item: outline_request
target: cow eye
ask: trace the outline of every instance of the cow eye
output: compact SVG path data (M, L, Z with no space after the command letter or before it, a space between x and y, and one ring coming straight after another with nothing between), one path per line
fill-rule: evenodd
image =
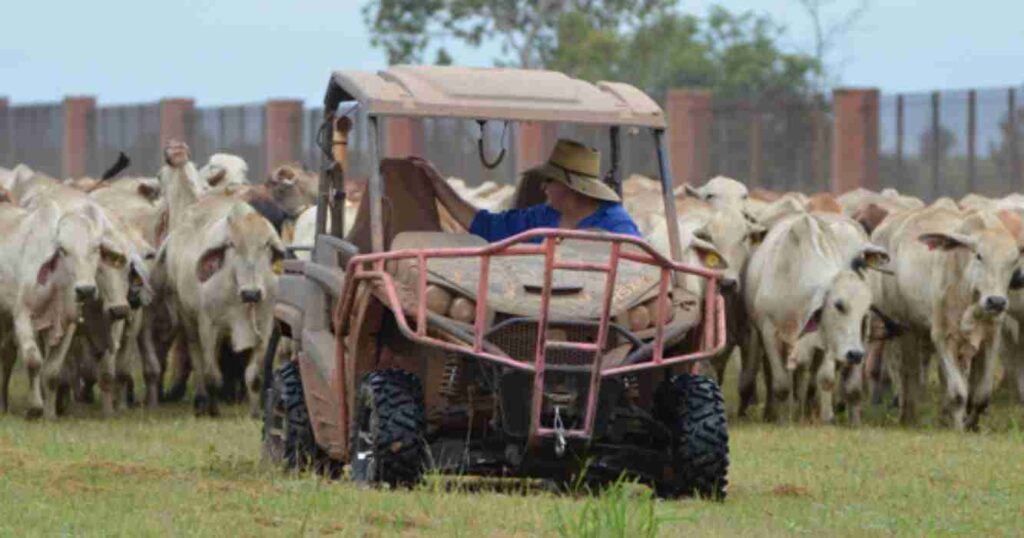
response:
M705 200L710 200L714 198L715 198L715 194L710 193L705 195Z
M983 258L981 254L977 252L975 256L978 261L981 262L983 261Z
M837 300L834 304L837 311L841 313L845 314L847 309L845 303L841 300Z

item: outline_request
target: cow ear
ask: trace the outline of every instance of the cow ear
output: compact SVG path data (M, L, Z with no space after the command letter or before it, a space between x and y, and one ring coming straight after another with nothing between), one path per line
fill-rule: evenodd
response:
M698 237L694 237L691 246L698 256L702 264L709 269L718 270L728 269L728 265L724 258L714 245Z
M750 230L747 235L748 238L753 246L757 246L763 241L767 233L767 228L759 224L753 223L750 226Z
M140 183L137 188L137 193L144 198L150 201L153 201L160 197L161 191L159 186L146 183Z
M685 184L685 190L687 195L699 199L703 199L703 197L699 190L688 184Z
M42 264L37 272L37 284L41 286L47 285L51 276L56 270L59 264L61 256L61 249L58 247L51 256Z
M885 267L891 259L887 250L880 246L868 243L858 254L852 262L852 269L859 272L865 269L873 269L882 272L889 272Z
M821 320L823 311L823 307L819 307L814 310L810 316L805 322L801 330L800 337L802 337L807 334L812 333L818 330Z
M223 168L217 167L212 175L207 178L207 182L210 187L215 187L221 183L225 179L227 172L227 170Z
M1014 271L1012 275L1011 280L1009 287L1013 290L1019 290L1024 288L1024 270L1018 267Z
M949 251L958 248L973 248L976 242L970 237L960 234L953 233L949 234L941 233L927 233L919 236L918 240L925 244L931 250L940 249L945 251Z
M224 261L226 248L225 244L217 247L211 248L204 252L197 264L197 277L200 282L205 282L222 268Z

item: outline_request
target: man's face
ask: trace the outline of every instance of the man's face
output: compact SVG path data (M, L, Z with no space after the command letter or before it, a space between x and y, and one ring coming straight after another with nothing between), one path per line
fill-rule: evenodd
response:
M574 192L561 182L550 180L546 180L543 185L548 204L554 209L559 212L563 212L568 208L569 202L574 194Z

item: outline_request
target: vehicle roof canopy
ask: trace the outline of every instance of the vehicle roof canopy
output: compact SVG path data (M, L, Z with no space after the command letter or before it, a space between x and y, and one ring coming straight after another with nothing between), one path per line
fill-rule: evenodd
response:
M593 84L552 71L513 69L399 65L374 73L363 71L335 71L330 79L324 101L326 111L334 111L342 101L357 101L367 114L386 116L440 117L487 120L532 121L659 128L663 130L666 126L664 113L658 104L639 89L625 83L601 82Z

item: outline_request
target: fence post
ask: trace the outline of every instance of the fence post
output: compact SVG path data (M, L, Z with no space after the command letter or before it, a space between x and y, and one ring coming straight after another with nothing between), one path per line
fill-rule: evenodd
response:
M0 166L13 167L15 163L11 162L12 158L11 143L12 143L11 136L10 122L8 113L9 101L6 96L0 96Z
M384 139L382 157L399 158L414 155L423 156L425 147L425 140L423 120L416 118L390 117L384 120Z
M87 96L70 96L64 98L64 121L62 153L62 176L67 177L80 177L85 175L87 166L91 136L93 132L94 114L96 101L95 97Z
M190 116L194 108L194 100L187 98L163 98L159 103L160 126L159 131L159 145L161 153L171 139L193 144L193 141L188 140L190 134L188 126ZM159 156L159 162L163 163L163 157Z
M932 193L932 198L938 198L941 192L941 171L940 167L941 155L941 125L940 116L941 112L940 105L940 92L934 90L931 94L931 136L932 150L929 156L931 161Z
M516 169L517 175L546 161L556 142L557 136L557 125L549 122L519 122L516 127L515 149Z
M709 90L691 89L673 89L668 91L666 112L668 121L668 144L671 149L670 162L671 169L676 185L687 183L696 185L707 179L710 172L710 149L711 128L713 120L712 94Z
M280 100L268 100L265 107L265 146L266 169L269 173L277 166L282 163L298 159L301 151L303 102L299 100Z
M976 139L977 109L976 105L977 99L977 93L975 89L971 89L968 93L967 141L967 156L968 178L967 192L976 192L977 185L976 160Z
M1018 143L1017 127L1016 123L1017 117L1015 93L1015 88L1011 87L1008 91L1008 139L1010 153L1011 180L1019 186L1024 180L1024 170L1022 170L1022 166L1020 154L1018 147Z
M835 115L833 137L832 192L841 193L861 187L877 190L879 183L879 89L835 89L833 96Z

